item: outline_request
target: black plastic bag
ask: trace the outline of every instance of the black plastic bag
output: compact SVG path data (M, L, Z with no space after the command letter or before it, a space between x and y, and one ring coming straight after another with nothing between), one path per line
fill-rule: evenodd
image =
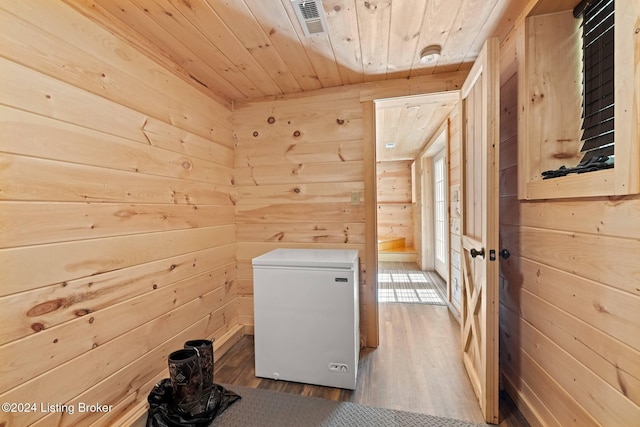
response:
M220 385L214 384L211 392L203 395L202 407L205 409L202 413L192 415L187 412L180 409L173 400L171 380L167 378L160 381L152 390L148 397L149 407L146 427L206 427L221 413L241 397L235 393L226 389Z

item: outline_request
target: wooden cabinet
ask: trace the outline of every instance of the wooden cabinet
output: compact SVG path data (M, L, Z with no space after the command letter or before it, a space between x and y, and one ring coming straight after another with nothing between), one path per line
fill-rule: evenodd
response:
M520 28L518 51L519 117L518 149L519 155L518 198L523 199L541 199L640 194L640 17L640 2L616 2L615 27L615 168L545 180L541 178L543 171L556 169L563 165L574 166L580 161L582 113L582 46L580 20L574 18L568 2L541 0L533 7Z

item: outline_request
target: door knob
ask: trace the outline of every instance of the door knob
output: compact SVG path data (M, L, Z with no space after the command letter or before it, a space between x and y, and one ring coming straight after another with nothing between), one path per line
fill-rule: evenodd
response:
M472 258L477 258L475 257L480 256L483 258L485 258L485 249L483 248L479 251L474 248L473 247L470 251Z
M510 257L510 253L508 249L501 249L499 253L500 257L506 260L507 259Z

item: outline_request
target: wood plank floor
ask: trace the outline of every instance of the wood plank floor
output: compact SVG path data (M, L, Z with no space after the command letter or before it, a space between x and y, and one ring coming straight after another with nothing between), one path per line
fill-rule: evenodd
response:
M215 363L215 382L240 385L342 401L348 401L375 407L404 410L477 422L482 422L482 415L459 356L459 325L444 306L396 303L380 303L379 307L380 329L380 346L376 349L362 348L356 390L354 391L259 378L255 378L253 336L246 336ZM500 427L524 427L529 425L509 398L503 394L500 403Z

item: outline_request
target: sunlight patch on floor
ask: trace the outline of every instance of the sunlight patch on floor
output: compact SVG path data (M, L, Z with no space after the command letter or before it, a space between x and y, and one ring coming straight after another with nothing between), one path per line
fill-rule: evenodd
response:
M447 305L441 297L434 287L434 285L424 273L419 271L415 272L392 272L378 273L378 302L414 303L436 305Z

